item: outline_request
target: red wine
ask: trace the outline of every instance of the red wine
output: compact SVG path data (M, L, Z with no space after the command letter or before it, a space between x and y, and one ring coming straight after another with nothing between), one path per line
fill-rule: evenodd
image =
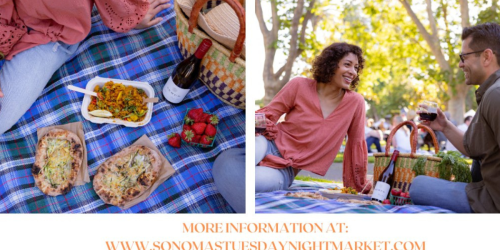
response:
M256 133L263 133L266 129L266 121L265 114L263 113L256 113L255 116L255 127Z
M388 198L389 194L390 191L394 181L395 164L398 156L399 155L399 151L398 150L394 150L393 154L390 161L388 165L381 174L375 186L371 199L374 200L381 202Z
M264 127L255 127L256 134L257 133L262 133L266 131L266 128Z
M424 120L433 121L437 118L437 113L420 113L419 116L420 116L420 120Z
M200 75L200 68L202 59L210 48L212 44L211 40L205 38L201 43L198 48L194 54L178 64L171 75L163 89L163 94L168 101L176 104L181 102L185 97L189 91L191 87L198 79Z

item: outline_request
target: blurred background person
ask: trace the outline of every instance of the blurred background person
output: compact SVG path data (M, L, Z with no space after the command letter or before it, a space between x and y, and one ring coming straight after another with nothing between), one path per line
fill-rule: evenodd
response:
M471 122L472 118L472 116L468 116L464 118L464 123L456 127L465 133ZM456 147L448 140L447 141L445 149L448 151L458 151Z
M373 126L374 120L370 118L366 120L365 131L365 135L368 153L372 153L371 146L373 144L375 144L377 151L378 152L382 152L380 141L383 137L383 132L378 129L374 127Z
M403 126L397 130L392 139L392 145L394 149L399 151L402 153L410 153L411 151L410 138L410 132L408 128L409 127ZM397 115L393 117L392 122L392 126L393 128L402 122L403 122L403 118L401 116Z

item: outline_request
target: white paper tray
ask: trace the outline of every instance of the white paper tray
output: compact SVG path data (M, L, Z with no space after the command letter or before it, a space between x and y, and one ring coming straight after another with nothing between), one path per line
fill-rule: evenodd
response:
M81 111L84 118L89 121L94 123L101 124L106 123L123 125L127 127L138 127L143 126L149 123L151 119L152 115L153 107L153 103L148 103L147 106L148 110L143 121L138 122L134 122L126 121L120 119L114 118L104 118L96 117L89 115L88 111L88 107L91 101L90 95L85 95L82 104ZM146 82L132 81L117 79L96 77L87 82L86 89L90 91L94 91L94 87L97 85L101 87L108 81L112 81L115 83L120 83L126 86L132 86L136 88L144 90L147 96L150 98L154 97L154 89Z

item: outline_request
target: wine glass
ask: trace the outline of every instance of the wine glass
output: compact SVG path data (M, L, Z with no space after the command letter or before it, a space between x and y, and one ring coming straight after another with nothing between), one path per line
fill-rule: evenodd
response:
M437 111L438 107L437 103L430 101L428 101L426 100L419 104L420 108L419 107L420 113L419 111L420 120L427 121L434 121L437 117Z
M256 133L263 133L266 129L266 121L265 114L263 113L255 113L255 127Z

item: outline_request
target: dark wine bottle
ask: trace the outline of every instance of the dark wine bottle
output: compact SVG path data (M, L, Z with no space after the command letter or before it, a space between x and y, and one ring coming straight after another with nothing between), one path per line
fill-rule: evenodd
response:
M395 164L399 154L399 150L394 150L393 154L390 161L388 165L381 174L376 184L373 192L371 198L373 200L381 202L388 198L389 194L390 191L394 181Z
M163 89L163 94L166 99L170 102L176 104L181 102L185 97L189 91L191 87L198 79L200 75L200 68L202 59L210 48L212 44L211 40L207 39L204 39L199 46L196 51L193 55L180 62L174 70Z

